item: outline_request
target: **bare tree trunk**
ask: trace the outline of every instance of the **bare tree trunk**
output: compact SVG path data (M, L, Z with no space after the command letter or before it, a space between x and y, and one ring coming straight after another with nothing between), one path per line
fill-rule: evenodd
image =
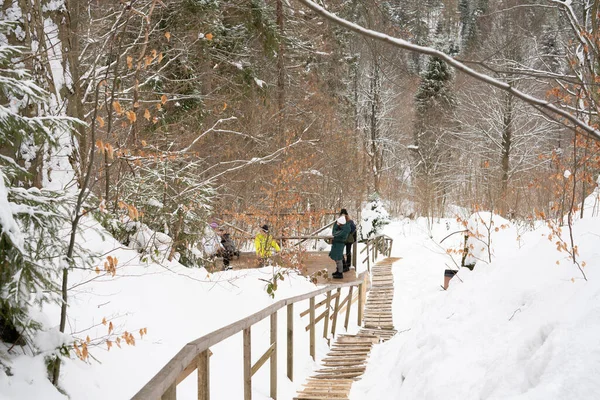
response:
M500 209L501 215L506 216L508 211L508 200L507 196L509 176L511 149L513 132L513 96L509 93L505 93L505 105L503 115L503 121L501 157L501 165L502 169L501 184Z
M284 53L285 49L284 38L284 17L282 0L277 0L276 5L276 16L279 33L279 42L277 58L277 70L278 74L277 81L277 94L278 116L278 128L277 132L280 142L284 144L283 131L284 133L283 124L285 120L284 116L285 100L285 76Z
M371 173L373 177L374 189L375 193L380 193L380 171L382 163L379 150L379 121L381 104L381 100L379 76L379 66L378 61L374 57L372 71L370 93L371 91L371 103L369 119L370 125L370 142L371 164Z

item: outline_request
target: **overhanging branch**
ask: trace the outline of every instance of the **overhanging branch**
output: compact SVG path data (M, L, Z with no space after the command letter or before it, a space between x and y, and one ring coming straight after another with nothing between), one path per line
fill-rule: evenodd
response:
M456 69L478 80L510 93L517 98L539 109L543 109L554 115L553 119L560 122L560 116L574 125L570 128L580 128L590 136L596 140L600 141L600 131L592 127L566 111L554 105L549 102L530 95L514 88L508 84L476 71L446 54L433 48L417 45L402 39L397 38L375 31L368 29L339 17L326 10L322 7L309 0L298 0L303 4L323 17L337 24L361 35L410 51L437 57L443 60Z

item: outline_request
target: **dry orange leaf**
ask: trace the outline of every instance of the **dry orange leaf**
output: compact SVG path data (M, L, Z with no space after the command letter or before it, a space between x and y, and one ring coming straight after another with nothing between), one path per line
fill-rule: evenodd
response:
M163 53L161 52L158 56L158 62L160 63L162 61L163 57Z
M100 127L100 128L104 127L105 123L102 117L101 116L97 116L97 118L96 118L98 123Z
M112 105L115 112L119 115L123 114L122 113L122 109L119 102L118 101L114 101Z
M105 316L102 321L102 324L105 325L106 325L107 322Z
M146 146L147 144L148 143L144 140L141 141L142 146Z
M133 67L133 58L131 56L127 56L126 60L128 68L128 69L132 69Z
M207 40L211 41L213 38L213 37L212 33L207 33L205 36Z
M150 121L151 115L149 110L147 108L144 113L144 118L148 120L149 121Z
M113 325L112 320L109 324L108 331L109 335L113 330L114 328Z
M168 99L166 95L164 93L161 97L161 103L164 104L166 103Z
M127 118L130 122L132 125L135 121L136 122L137 117L135 112L131 111L127 111L126 114Z
M171 34L169 33L171 32L165 32L164 36L165 36L168 41L170 41Z

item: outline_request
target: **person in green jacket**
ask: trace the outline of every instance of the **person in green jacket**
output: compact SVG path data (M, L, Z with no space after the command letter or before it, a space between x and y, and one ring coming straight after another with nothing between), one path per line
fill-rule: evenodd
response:
M346 223L345 216L341 216L334 224L332 231L333 240L331 250L329 254L329 257L336 262L336 272L331 275L335 279L343 279L343 253L345 246L345 242L350 232L350 225Z

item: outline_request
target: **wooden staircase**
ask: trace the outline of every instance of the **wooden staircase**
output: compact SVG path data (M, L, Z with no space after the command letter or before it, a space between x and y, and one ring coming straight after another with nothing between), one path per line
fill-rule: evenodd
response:
M337 337L326 357L322 361L322 368L317 370L294 399L299 400L347 400L353 382L359 379L364 373L368 357L373 345L390 339L396 332L393 325L392 313L393 285L392 264L400 258L389 257L372 266L372 284L367 297L363 326L356 335L341 335Z

